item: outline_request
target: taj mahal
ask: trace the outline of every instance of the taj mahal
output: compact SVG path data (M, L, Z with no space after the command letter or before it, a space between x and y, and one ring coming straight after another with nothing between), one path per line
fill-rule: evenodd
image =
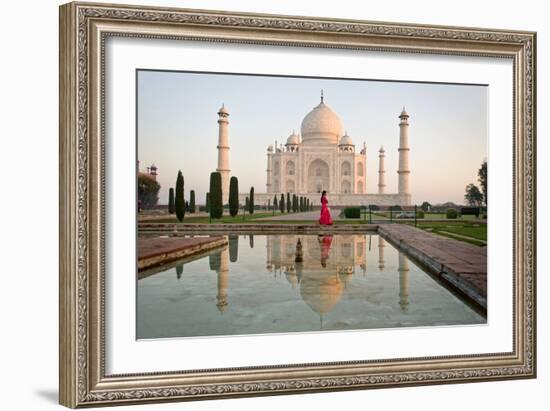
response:
M320 192L326 190L331 205L401 205L411 205L409 157L410 148L408 139L409 116L404 107L399 116L399 134L398 193L386 193L385 151L381 146L378 152L378 184L371 190L367 176L367 146L365 141L360 149L356 148L352 138L345 129L339 117L325 102L322 90L320 102L303 118L299 135L293 131L287 139L284 145L277 142L267 147L266 188L264 193L259 192L255 194L256 204L268 203L276 195L290 193L309 198L313 204L317 204ZM218 112L219 133L218 138L218 162L216 170L222 175L222 186L223 202L227 204L229 193L230 165L229 150L229 112L223 105ZM248 193L241 193L238 200L243 203Z

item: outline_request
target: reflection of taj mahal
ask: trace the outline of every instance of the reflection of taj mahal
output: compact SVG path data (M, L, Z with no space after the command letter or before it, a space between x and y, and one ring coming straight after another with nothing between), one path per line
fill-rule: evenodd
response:
M301 298L311 310L321 317L335 308L344 295L358 269L363 276L367 275L367 258L370 248L377 249L378 257L377 263L378 271L384 272L385 267L384 256L385 240L379 236L375 236L375 244L370 244L373 237L369 235L327 235L321 236L284 234L267 236L266 251L266 270L275 275L283 275L294 290L298 289ZM238 253L239 235L229 235L229 245L219 252L210 255L210 268L217 273L217 287L216 304L219 311L223 313L230 304L228 293L230 272L229 263L237 261ZM408 305L408 280L409 264L407 258L399 251L397 271L399 284L398 304L406 312Z
M294 132L288 137L285 144L270 145L267 149L266 193L256 193L257 204L266 203L278 194L289 193L307 197L317 205L319 195L323 190L327 191L332 205L411 205L411 196L409 182L409 147L408 140L409 116L404 108L399 117L399 137L398 192L393 194L386 193L385 150L381 147L378 153L378 184L368 195L367 166L367 147L365 141L358 151L351 137L345 130L339 117L325 102L321 91L321 101L303 119L301 126L301 135ZM218 171L222 174L222 188L225 203L228 197L230 175L228 122L229 112L223 106L219 111ZM247 194L240 195L242 202Z

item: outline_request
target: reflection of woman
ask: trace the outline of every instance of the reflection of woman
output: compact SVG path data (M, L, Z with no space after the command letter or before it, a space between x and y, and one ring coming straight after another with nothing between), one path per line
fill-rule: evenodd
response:
M319 241L321 245L321 265L326 268L326 260L328 259L330 251L332 241L333 237L332 235L326 235L322 236L319 236Z
M319 222L322 225L332 225L333 221L331 217L330 212L327 205L328 201L326 197L326 191L323 191L322 194L320 202L321 202L321 210Z

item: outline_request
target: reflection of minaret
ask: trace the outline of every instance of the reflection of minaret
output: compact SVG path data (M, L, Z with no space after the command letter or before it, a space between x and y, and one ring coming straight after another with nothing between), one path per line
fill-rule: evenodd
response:
M399 283L400 291L399 295L400 299L399 303L402 310L405 311L409 305L408 296L408 275L409 269L408 260L402 252L399 252L398 261Z
M378 194L384 194L385 190L385 166L384 164L385 152L382 146L379 151L379 169L378 174L379 172L378 190Z
M227 298L228 274L228 262L229 252L228 247L225 247L220 254L220 259L219 270L217 270L217 287L218 291L217 296L217 306L219 311L223 313L228 305Z
M222 178L222 200L224 205L228 202L229 190L229 175L230 171L229 160L229 148L230 150L228 139L228 118L229 114L223 104L218 112L219 136L217 150L218 148L218 163L216 171L220 173Z
M384 253L385 241L379 234L378 239L378 250L379 258L378 263L379 263L378 267L380 271L384 271Z

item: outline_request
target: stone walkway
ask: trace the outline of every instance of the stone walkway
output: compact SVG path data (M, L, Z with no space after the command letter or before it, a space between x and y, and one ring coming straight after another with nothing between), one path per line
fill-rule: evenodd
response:
M382 236L425 266L434 274L454 289L460 292L486 310L487 304L487 248L473 245L460 241L436 235L408 225L396 224L379 225L378 231Z
M169 262L213 249L227 244L227 239L223 236L209 236L207 237L195 237L191 238L187 237L183 238L173 237L163 238L155 237L151 238L143 237L138 238L137 244L138 264L138 270L144 269L165 264Z

